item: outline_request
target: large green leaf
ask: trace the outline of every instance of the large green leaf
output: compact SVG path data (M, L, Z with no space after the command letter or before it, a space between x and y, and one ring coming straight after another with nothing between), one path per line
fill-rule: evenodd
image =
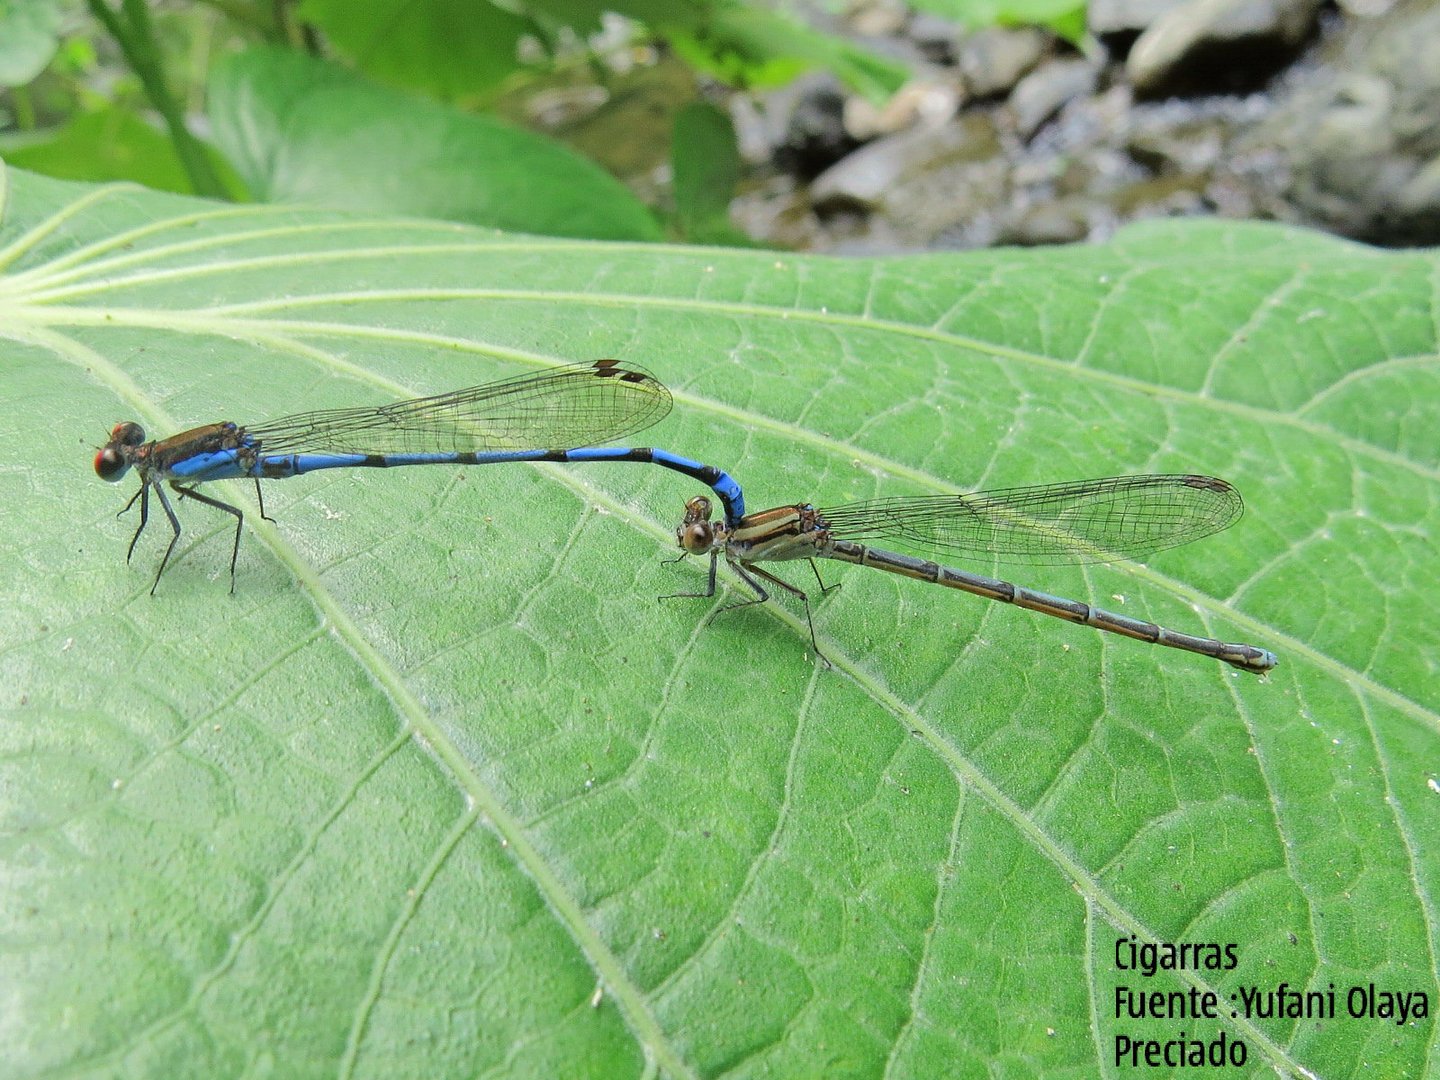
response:
M0 0L0 86L22 86L43 71L58 48L60 32L64 17L58 0Z
M671 161L676 217L684 235L689 241L747 245L747 237L729 222L729 208L742 173L742 166L735 130L729 115L709 102L691 102L676 113L671 134Z
M1439 669L1436 253L1385 253L1281 228L1185 222L1136 227L1108 246L865 261L517 238L450 225L205 202L124 187L91 188L11 173L0 243L5 428L0 463L1 912L6 1074L14 1076L447 1076L1112 1075L1116 1035L1243 1039L1251 1075L1414 1076L1435 1072L1434 1020L1232 1020L1228 995L1247 985L1328 986L1435 993ZM230 520L186 500L184 540L155 597L147 593L168 530L160 520L123 561L135 519L113 517L135 488L96 480L89 459L113 422L135 417L154 433L457 387L555 363L612 354L647 364L674 387L678 407L647 439L735 470L755 507L1144 471L1204 469L1243 486L1250 512L1231 532L1139 567L1031 570L1024 582L1280 653L1270 678L851 566L814 616L833 670L814 664L797 606L784 602L706 617L726 601L654 600L704 584L696 564L663 565L689 481L639 464L335 472L268 484L264 523L246 483L210 486L248 511L235 594L229 594ZM1145 977L1116 969L1115 941L1233 942L1237 967ZM1115 987L1222 994L1221 1021L1116 1021Z
M489 91L520 67L516 53L521 39L534 28L529 19L486 0L302 0L297 16L318 28L365 72L389 84L422 90L441 99L452 99Z
M545 234L610 239L658 239L661 230L647 208L619 182L596 164L547 139L490 117L472 115L376 86L337 65L281 49L257 48L224 59L211 73L208 108L217 144L224 149L256 197L271 201L301 201L346 209L387 211Z
M160 190L193 194L194 181L186 170L173 142L143 118L122 106L109 106L78 115L38 139L27 139L26 144L9 149L5 158L14 165L64 179L105 180L127 180ZM236 196L243 196L243 186L223 156L206 145L211 169Z

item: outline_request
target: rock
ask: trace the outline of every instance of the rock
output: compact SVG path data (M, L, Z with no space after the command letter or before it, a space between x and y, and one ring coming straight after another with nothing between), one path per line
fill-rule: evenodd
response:
M1373 18L1386 14L1396 6L1397 0L1338 0L1337 6L1348 15L1364 18Z
M854 34L868 37L894 37L904 29L909 13L906 5L900 0L867 0L867 2L854 6L845 18Z
M907 199L906 189L918 186L931 187L923 177L963 165L994 160L1004 153L993 128L984 117L970 114L938 130L914 129L874 141L853 153L816 178L811 188L811 197L818 210L847 206L873 209ZM942 193L941 201L954 202L959 193L952 192L948 200Z
M1054 59L1026 77L1016 86L1009 99L1017 130L1023 138L1029 138L1070 100L1091 93L1095 88L1098 76L1098 65L1085 58Z
M865 252L1100 240L1124 222L1145 216L1202 213L1294 221L1377 242L1440 245L1440 3L1435 0L1338 0L1342 10L1325 14L1320 44L1261 91L1239 96L1229 92L1249 69L1269 76L1276 58L1303 45L1316 22L1314 0L1155 0L1168 14L1142 0L1094 0L1090 28L1113 36L1136 31L1154 17L1129 57L1151 95L1178 89L1187 78L1212 79L1201 96L1137 100L1117 64L1073 55L1049 56L1055 40L1040 31L991 30L958 37L955 68L938 70L929 63L886 110L868 109L831 78L811 75L797 87L770 94L765 112L736 116L747 159L760 167L736 203L754 235L819 250ZM938 54L951 30L943 21L911 15L899 45ZM764 168L776 159L803 162L814 183ZM881 136L856 151L856 136ZM1367 18L1342 13L1361 10L1384 12ZM767 160L765 146L782 147Z
M1333 229L1356 238L1388 244L1423 245L1440 243L1440 64L1440 9L1428 0L1410 0L1378 19L1358 23L1354 32L1329 45L1319 63L1298 78L1292 95L1256 138L1274 142L1289 164L1286 197L1294 206Z
M1185 4L1187 0L1093 0L1087 10L1087 28L1098 37L1133 39L1164 15Z
M962 32L954 22L941 16L922 11L914 14L907 29L907 35L929 62L939 65L952 66L956 59L957 42Z
M731 221L749 236L763 239L769 245L798 250L816 250L826 246L826 238L804 192L798 190L794 177L781 173L745 186L731 205Z
M960 88L953 79L933 78L906 84L880 109L861 96L853 96L846 101L843 112L843 122L848 135L861 142L916 126L937 128L953 116L960 102Z
M1126 149L1132 159L1153 173L1204 173L1213 168L1219 159L1224 147L1225 132L1221 124L1207 119L1162 126L1149 124L1146 130L1133 130L1126 141Z
M1403 213L1414 215L1430 214L1433 218L1440 204L1440 157L1436 157L1402 186L1397 196L1397 206ZM1436 238L1440 233L1433 225L1428 229L1417 225L1407 227L1406 231L1412 237L1419 236L1422 244L1430 245L1439 242Z
M1315 28L1321 0L1192 0L1160 17L1136 41L1126 62L1126 72L1138 95L1154 97L1200 89L1208 93L1254 89L1264 84L1281 67L1292 60Z
M1130 221L1156 217L1185 216L1201 213L1205 209L1204 178L1198 175L1187 174L1153 178L1128 185L1114 192L1107 200L1113 211L1116 220Z
M816 175L855 149L857 142L845 129L843 117L847 94L835 76L820 72L804 76L769 96L765 112L765 131L774 150L774 159L779 166L806 179Z
M1013 29L987 28L965 36L958 46L957 63L968 95L975 100L1001 96L1010 92L1017 82L1034 68L1045 54L1051 39L1042 31L1032 28Z
M736 134L737 146L742 159L752 166L768 163L772 159L776 146L776 136L767 120L768 114L754 96L747 94L731 94L726 103Z
M1081 198L1068 198L1051 201L1039 202L1015 212L996 232L995 243L1003 245L1034 246L1080 242L1086 239L1090 231L1088 200Z
M811 199L818 210L833 209L840 207L877 208L881 203L886 193L907 170L919 167L938 149L942 152L949 139L944 131L938 132L926 129L914 129L876 140L851 153L816 177L811 186Z

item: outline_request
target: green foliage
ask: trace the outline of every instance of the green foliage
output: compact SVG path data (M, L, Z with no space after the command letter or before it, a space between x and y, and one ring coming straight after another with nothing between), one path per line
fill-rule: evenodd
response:
M781 85L809 68L826 68L847 84L878 103L900 88L908 74L907 68L836 38L812 30L802 24L757 6L723 0L685 20L672 16L659 24L677 52L698 68L734 85L760 87ZM677 5L678 11L688 11L686 5Z
M162 189L232 198L241 193L234 171L244 174L251 196L431 216L524 231L600 238L659 238L653 216L611 177L554 145L494 121L385 92L339 67L308 58L298 48L309 28L366 74L384 82L475 105L519 69L517 56L525 39L555 50L565 39L600 33L604 11L615 10L674 40L698 67L738 82L764 85L818 63L876 97L899 86L904 70L789 20L730 0L697 0L676 4L631 0L616 6L570 0L501 6L469 0L315 0L257 8L235 3L153 12L145 0L86 0L102 41L106 36L131 73L129 80L162 118L171 146L163 147L133 93L102 102L72 91L67 123L0 143L30 167L69 179L135 179ZM0 1L0 79L29 80L56 49L60 8L47 1L19 7ZM209 40L222 59L207 80L210 117L232 162L223 162L191 132L186 113L196 75L189 65L207 54L189 43ZM12 94L12 112L20 129L37 128L37 103L26 86ZM285 42L287 49L230 49L236 39ZM707 237L736 239L733 234L712 228Z
M315 26L362 71L381 81L425 92L445 100L487 93L519 68L517 48L522 37L535 31L532 22L484 0L304 0L297 16Z
M1115 1033L1174 1038L1176 1025L1112 1020L1115 938L1238 942L1237 971L1144 979L1144 990L1366 982L1435 994L1440 657L1437 252L1386 253L1282 228L1189 221L1149 223L1104 246L866 261L525 238L447 224L281 207L229 207L130 188L92 188L14 174L0 201L0 317L7 424L0 483L0 873L8 1076L244 1076L271 1065L291 1077L902 1075L1092 1076L1105 1073ZM646 364L675 388L676 411L646 438L735 471L755 507L1147 471L1202 469L1236 481L1250 508L1234 530L1141 567L1037 568L1023 581L1169 624L1273 647L1283 664L1269 679L856 567L814 613L834 671L814 665L799 612L784 602L706 617L729 601L654 600L702 585L703 567L665 564L688 482L648 466L373 470L269 483L263 522L247 484L211 485L248 512L235 594L228 594L229 519L186 501L184 541L156 597L147 594L167 529L155 521L125 565L134 516L114 518L134 484L107 487L88 470L93 447L115 421L136 417L153 433L453 388L544 365L611 354ZM1435 1071L1433 1023L1230 1021L1252 1050L1248 1075L1421 1076Z
M858 90L879 99L898 89L906 76L905 68L755 4L728 0L617 0L601 4L588 0L530 0L501 7L473 0L304 0L299 16L314 23L362 70L384 80L448 98L485 95L520 67L514 58L524 37L552 45L566 33L586 37L600 32L606 11L627 17L669 42L696 67L736 85L767 86L783 83L809 67L825 67Z
M265 201L295 201L461 221L538 233L609 239L657 239L661 232L650 212L607 172L550 141L487 117L469 115L373 85L341 67L284 50L253 49L217 64L210 88L210 118L216 140L235 163L253 193Z
M0 0L0 87L24 85L43 70L57 50L62 16L59 0Z
M5 158L12 164L58 178L129 180L157 190L181 193L195 193L190 176L176 152L173 141L126 108L108 108L76 116L57 132L8 151ZM223 177L228 190L239 197L245 190L226 160L211 148L207 149L215 173Z
M694 242L744 244L745 238L729 223L728 210L741 174L741 166L734 129L728 114L708 103L696 102L686 106L677 114L673 130L671 155L676 214L684 237Z
M908 0L913 8L932 12L974 27L997 25L1029 25L1044 26L1073 42L1079 42L1085 35L1087 5L1084 0Z
M177 156L184 165L195 191L200 194L219 197L227 194L224 183L212 166L206 149L188 129L183 102L173 91L164 56L146 0L121 0L118 11L109 6L108 0L88 0L88 8L113 38L129 66L140 79L150 100L166 125Z

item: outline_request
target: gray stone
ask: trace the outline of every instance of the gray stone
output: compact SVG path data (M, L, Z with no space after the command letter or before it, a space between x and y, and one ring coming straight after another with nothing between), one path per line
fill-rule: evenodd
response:
M867 37L887 37L896 35L903 30L909 15L906 5L900 0L869 0L863 3L854 5L846 16L850 29L856 34Z
M966 36L959 44L957 62L969 97L980 99L1003 95L1009 92L1021 78L1035 68L1045 54L1051 39L1042 31L1032 28L1013 29L987 28Z
M1298 78L1291 98L1256 138L1273 143L1286 159L1285 195L1295 207L1341 233L1376 242L1405 245L1440 244L1440 39L1440 9L1430 0L1411 0L1378 19L1357 23L1355 32L1336 39L1317 64Z
M815 175L853 150L857 142L845 130L843 116L847 92L834 76L824 72L815 72L805 75L767 97L761 124L761 135L774 149L773 158L783 166L806 178ZM747 145L752 144L756 136L747 131Z
M810 193L817 211L827 216L859 209L884 218L886 235L907 248L926 247L936 234L958 223L972 221L987 206L1005 197L1007 168L1003 147L990 119L980 114L967 114L938 130L916 129L881 139L858 150L816 179Z
M996 239L997 244L1027 246L1073 243L1085 240L1090 232L1088 201L1084 199L1066 198L1052 201L1039 202L1013 213L998 229Z
M954 62L958 41L962 35L961 29L954 21L932 13L922 11L914 14L907 29L907 35L931 63L950 64Z
M928 129L915 129L880 138L851 153L816 177L811 186L811 201L818 207L842 205L875 208L881 204L887 191L909 170L920 168L937 153L947 153L954 138L954 128L938 131Z
M1084 58L1056 59L1042 66L1021 81L1010 96L1009 102L1019 134L1027 139L1069 101L1092 92L1096 86L1098 71L1097 65Z
M1126 71L1138 95L1158 95L1175 92L1198 82L1211 89L1248 88L1261 84L1279 67L1290 60L1314 29L1321 0L1192 0L1158 19L1137 39L1126 62Z
M1098 36L1107 36L1130 34L1139 34L1168 12L1184 5L1187 0L1093 0L1087 10L1087 26L1092 33Z
M1212 118L1134 131L1127 140L1126 149L1135 161L1155 173L1206 173L1215 166L1224 148L1225 129L1222 123Z
M862 96L851 96L845 103L843 121L847 132L855 139L863 141L917 126L937 128L953 116L961 100L960 89L953 78L933 77L913 81L900 89L883 106L877 107Z

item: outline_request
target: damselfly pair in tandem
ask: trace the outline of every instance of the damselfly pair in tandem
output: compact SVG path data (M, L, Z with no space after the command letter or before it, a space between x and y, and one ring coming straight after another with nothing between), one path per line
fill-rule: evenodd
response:
M908 543L926 551L983 554L1019 562L1068 563L1135 559L1227 529L1244 513L1240 494L1224 480L1193 474L1131 476L956 495L881 499L825 510L803 502L746 515L742 488L723 470L659 449L598 446L648 428L668 414L673 400L664 385L642 367L609 359L554 369L444 394L376 406L308 412L249 427L224 420L152 442L135 422L117 423L93 462L98 475L113 483L134 468L142 483L121 514L140 501L140 521L127 552L127 562L146 526L152 489L173 530L150 591L154 592L182 532L164 487L236 517L231 563L232 592L243 524L243 511L195 489L203 481L252 477L265 516L259 482L334 468L488 464L525 461L650 463L675 471L708 485L724 509L717 522L708 496L690 499L676 537L683 553L711 556L707 592L687 595L714 596L718 561L721 555L756 597L731 607L768 600L761 578L801 598L818 655L807 594L756 564L822 557L882 569L1144 641L1208 656L1247 671L1264 673L1278 662L1269 650L1186 634L1069 600L859 543L879 539Z

